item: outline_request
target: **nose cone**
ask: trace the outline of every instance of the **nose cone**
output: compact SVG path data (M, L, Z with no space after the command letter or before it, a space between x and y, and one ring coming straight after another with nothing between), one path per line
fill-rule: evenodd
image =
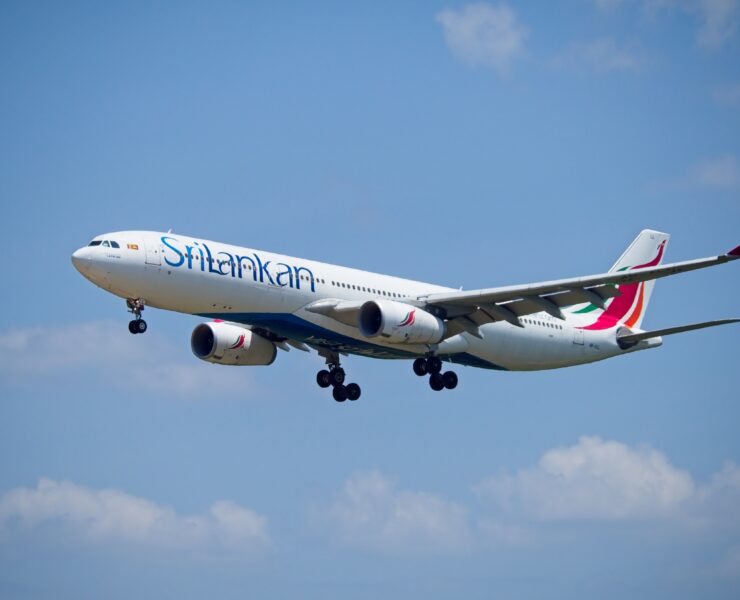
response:
M71 257L71 261L77 270L84 275L88 273L90 269L92 261L88 247L83 247L74 252Z

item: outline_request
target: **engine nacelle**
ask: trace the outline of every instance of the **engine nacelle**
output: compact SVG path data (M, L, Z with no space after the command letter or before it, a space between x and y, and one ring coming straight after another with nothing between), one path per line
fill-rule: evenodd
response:
M364 303L360 309L358 320L358 327L363 336L370 338L380 336L392 343L427 344L433 344L442 340L446 330L445 323L440 319L421 309L408 304L389 300L373 300Z
M191 349L195 356L205 361L218 364L249 366L271 364L275 359L277 352L276 346L271 342L248 329L232 324L216 322L198 324L194 329L191 336Z

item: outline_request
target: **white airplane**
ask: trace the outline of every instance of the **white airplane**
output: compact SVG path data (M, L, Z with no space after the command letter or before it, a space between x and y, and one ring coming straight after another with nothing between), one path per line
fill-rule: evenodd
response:
M720 256L661 265L670 235L644 229L607 273L538 283L465 291L165 232L124 231L100 235L72 255L73 264L82 275L105 290L124 299L134 318L129 324L130 333L145 333L148 324L140 317L145 305L213 319L196 326L191 335L191 350L200 359L221 365L270 365L280 349L317 350L328 366L316 375L319 387L332 387L335 401L358 400L362 391L356 383L346 383L339 356L352 354L389 359L414 359L413 370L419 376L429 375L429 385L436 391L456 388L459 379L453 370L443 371L443 363L501 370L543 370L588 363L662 345L662 336L740 321L736 319L717 320L652 331L640 329L656 279L688 271L717 265L740 258L740 246Z

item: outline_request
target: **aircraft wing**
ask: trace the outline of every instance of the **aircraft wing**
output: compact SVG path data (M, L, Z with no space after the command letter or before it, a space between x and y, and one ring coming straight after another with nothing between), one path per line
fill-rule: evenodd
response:
M607 299L621 295L616 285L632 284L717 265L740 258L740 245L723 255L625 271L614 272L528 284L475 290L429 294L418 298L425 306L435 308L460 329L474 334L478 326L488 322L504 320L521 327L518 317L542 311L563 320L562 307L588 302L603 308Z
M406 302L434 312L449 322L446 338L464 331L480 338L479 325L503 320L522 327L519 317L538 312L544 311L557 318L564 319L561 308L586 302L590 302L602 308L607 300L620 295L618 285L633 284L716 265L740 258L740 245L728 253L717 256L627 271L615 272L529 284L468 291L445 292L419 296L416 300ZM316 301L305 307L306 311L323 315L349 326L357 327L359 313L364 301L352 301L328 298Z

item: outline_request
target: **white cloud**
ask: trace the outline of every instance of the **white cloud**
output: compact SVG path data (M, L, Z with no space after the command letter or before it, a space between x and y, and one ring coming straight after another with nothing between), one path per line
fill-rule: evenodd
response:
M0 495L0 533L10 535L14 532L34 529L43 526L59 527L60 531L91 542L123 542L157 547L199 549L228 549L241 552L263 550L271 547L266 518L249 509L227 501L216 502L203 514L179 516L172 508L160 505L146 499L111 489L92 489L69 482L57 482L43 477L35 488L16 488Z
M172 358L181 354L182 350L154 332L134 336L128 333L124 323L102 321L58 326L36 326L7 331L0 334L0 380L19 385L29 384L38 385L43 381L47 384L60 385L66 380L99 381L119 388L188 395L243 393L249 386L249 379L245 369L204 363L194 357L181 362Z
M466 64L493 68L500 74L507 74L514 60L522 55L528 31L518 20L513 10L505 4L495 6L485 3L467 4L459 10L448 9L437 14L436 19L442 26L446 42L453 55Z
M326 511L325 516L330 526L335 530L337 539L343 544L375 550L397 552L441 552L458 551L468 546L471 540L466 510L461 506L430 493L398 490L392 482L378 471L355 473L346 480L337 498Z
M671 542L714 539L720 543L736 542L740 527L740 468L730 462L704 482L698 482L686 471L674 466L664 454L646 445L634 446L593 436L584 436L574 445L546 450L536 464L511 474L506 472L487 478L472 488L480 502L465 505L447 500L435 494L400 489L382 473L375 471L355 473L346 480L333 502L319 512L322 520L341 544L390 554L462 551L484 546L503 547L526 547L579 533L578 523L631 526L634 532L651 531L670 536ZM736 555L730 551L722 567L723 573L735 573Z
M696 491L690 474L672 466L662 453L648 447L631 448L621 443L583 436L575 446L549 450L541 458L536 466L521 470L514 475L504 474L487 479L476 487L477 491L504 510L517 512L539 519L597 519L610 520L660 518L675 516L684 504Z
M719 189L736 189L740 184L740 165L734 155L726 155L719 157L703 161L695 165L692 169L693 180L697 184L703 187Z
M601 38L589 42L572 44L568 48L553 59L552 64L557 67L588 71L602 72L617 71L629 71L636 72L641 70L646 65L647 61L638 49L633 46L621 46L611 38Z
M730 462L703 483L698 483L688 472L673 466L664 454L648 446L631 447L620 442L603 440L599 437L583 436L576 445L548 450L534 466L522 469L513 474L503 473L482 481L474 489L484 499L490 502L490 515L480 521L495 535L512 538L512 543L520 543L532 535L534 523L551 522L594 521L648 523L670 523L675 532L712 531L721 535L740 529L740 468Z
M720 47L733 36L737 28L738 0L700 0L698 8L700 23L697 38L699 45L707 49L713 50Z

